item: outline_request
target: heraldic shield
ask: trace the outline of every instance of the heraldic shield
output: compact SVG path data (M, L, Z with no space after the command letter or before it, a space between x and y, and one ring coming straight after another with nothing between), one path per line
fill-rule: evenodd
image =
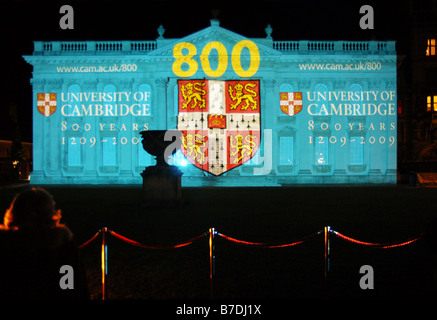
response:
M260 142L260 85L259 80L190 80L178 80L179 103L178 128L183 133L181 149L187 159L197 167L214 175L218 176L250 160L258 150Z
M293 116L299 113L302 109L303 105L302 96L302 92L281 92L280 95L280 107L282 112L290 116Z
M57 94L55 93L38 93L37 96L37 108L38 112L47 117L48 117L53 114L56 110L57 106Z

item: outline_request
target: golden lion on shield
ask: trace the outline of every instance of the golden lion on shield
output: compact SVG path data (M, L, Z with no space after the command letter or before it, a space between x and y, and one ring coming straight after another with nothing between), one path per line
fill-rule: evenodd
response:
M206 162L206 158L205 151L202 150L202 148L205 148L206 144L206 139L205 141L206 136L198 134L193 134L189 133L185 136L182 136L182 141L183 145L186 150L186 154L198 163L202 165Z
M242 134L238 134L234 136L230 135L230 156L235 157L233 161L234 164L238 163L245 157L252 157L253 149L257 147L254 139L258 138L250 134L245 136L244 139Z
M184 86L183 84L181 87L181 92L183 97L186 102L182 103L182 108L187 108L190 103L193 102L191 109L194 109L197 105L199 102L199 108L202 109L206 107L206 103L205 99L201 98L206 94L206 91L201 88L201 87L205 86L206 83L196 82L194 83L188 83ZM193 91L196 90L197 92Z
M243 102L245 102L245 105L241 106L240 110L246 110L250 106L252 110L257 109L257 101L253 99L257 97L257 93L249 88L256 88L256 83L248 83L244 86L244 90L250 94L243 93L243 84L238 83L234 86L235 90L235 96L234 94L234 90L230 84L228 90L231 99L236 103L230 104L231 108L229 109L235 109Z

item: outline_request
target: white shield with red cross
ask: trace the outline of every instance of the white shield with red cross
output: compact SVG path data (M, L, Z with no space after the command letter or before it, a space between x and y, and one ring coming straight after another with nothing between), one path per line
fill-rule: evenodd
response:
M280 95L280 107L283 113L284 113L290 116L293 116L299 113L302 109L303 104L302 99L302 93L300 92L281 92Z
M53 114L56 110L57 106L57 94L55 93L38 93L37 96L37 110L43 115L47 117L48 117Z

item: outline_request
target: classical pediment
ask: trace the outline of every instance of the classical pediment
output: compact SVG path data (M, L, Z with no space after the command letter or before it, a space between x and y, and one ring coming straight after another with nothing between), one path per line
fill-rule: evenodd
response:
M230 54L235 44L241 41L246 40L254 42L258 48L259 52L261 56L280 56L282 53L272 48L273 41L268 39L248 38L219 26L218 21L211 21L211 26L181 38L175 39L166 39L162 41L163 45L157 49L149 52L148 56L173 56L173 49L176 44L184 42L193 44L197 49L197 54L201 54L202 50L206 44L215 41L219 42L224 45L228 53Z

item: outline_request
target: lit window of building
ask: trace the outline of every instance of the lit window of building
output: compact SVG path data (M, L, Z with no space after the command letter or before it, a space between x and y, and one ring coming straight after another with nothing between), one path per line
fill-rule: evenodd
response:
M437 112L437 95L433 95L435 96L427 96L427 111L430 111Z
M436 54L436 39L434 38L432 39L427 39L427 43L426 56L435 56Z
M117 156L117 151L116 146L113 142L113 138L112 140L111 137L107 137L109 138L103 140L103 166L116 166L117 164L116 158Z
M352 137L350 140L350 163L353 165L363 165L364 163L364 137L362 136L355 136L357 137Z
M280 137L280 157L279 162L280 160L280 165L293 165L293 151L294 137L286 136L282 137Z
M81 145L78 141L77 137L72 137L69 139L68 148L68 153L67 151L68 159L68 165L71 166L78 166L82 165L81 154L82 154Z
M316 163L318 165L328 165L329 163L329 159L328 155L329 151L329 147L328 143L329 143L328 137L324 136L318 136L317 138L317 142L315 143Z

